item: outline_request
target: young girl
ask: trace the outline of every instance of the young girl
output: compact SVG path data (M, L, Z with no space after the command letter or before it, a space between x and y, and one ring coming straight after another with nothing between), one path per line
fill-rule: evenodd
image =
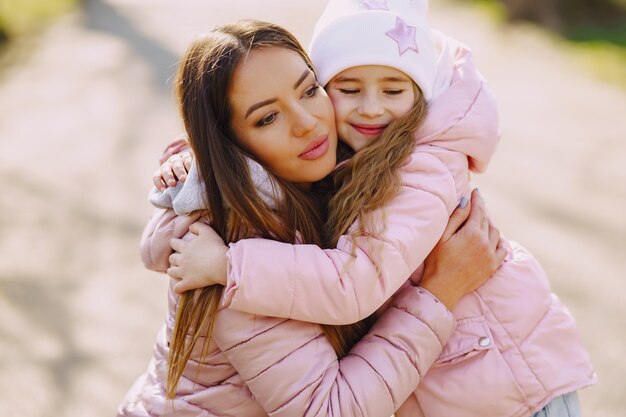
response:
M498 138L495 102L473 64L469 49L429 30L425 22L426 2L403 0L371 1L331 0L317 25L310 50L319 78L333 101L339 135L357 153L334 172L340 188L328 207L333 249L325 250L313 245L294 245L259 239L247 239L231 244L229 249L211 237L211 231L199 225L191 228L200 235L189 243L174 240L170 276L185 279L177 285L178 290L214 283L226 284L226 303L233 310L328 324L345 324L361 320L377 309L410 277L415 284L420 280L423 260L441 235L449 214L469 189L469 170L484 171ZM510 241L508 258L490 281L460 301L454 312L458 328L425 379L396 415L456 416L528 416L542 409L553 414L559 404L570 404L570 410L562 415L577 415L575 391L596 381L588 356L581 344L572 317L552 292L539 262L521 246ZM418 129L416 118L427 101L429 114Z
M355 354L339 360L338 355L365 333L361 325L336 327L251 315L219 307L222 287L216 286L176 296L170 287L168 317L154 347L154 355L146 373L139 378L120 407L119 416L234 416L293 415L292 406L299 410L298 414L333 415L356 415L356 409L372 416L389 416L412 391L444 345L455 324L449 311L461 296L481 284L496 269L499 257L494 256L497 237L475 254L478 259L464 259L462 269L450 265L450 258L472 248L472 240L458 234L471 229L469 234L487 240L480 212L472 211L466 225L457 234L450 232L432 261L434 266L418 287L407 287L394 298L392 305L354 347ZM259 22L241 22L214 30L193 43L181 61L176 81L179 103L186 130L197 161L197 181L206 197L199 202L210 209L187 216L173 216L171 209L158 212L145 237L148 246L157 245L164 235L183 235L190 221L203 217L229 242L257 235L289 242L320 243L321 222L311 183L328 175L335 166L336 131L332 106L325 92L320 89L308 58L295 39L281 27ZM277 194L263 195L263 184L271 180ZM269 123L264 114L270 107L281 114ZM456 216L450 230L463 221L463 216ZM184 193L172 196L176 206ZM481 201L474 199L475 207L481 207Z

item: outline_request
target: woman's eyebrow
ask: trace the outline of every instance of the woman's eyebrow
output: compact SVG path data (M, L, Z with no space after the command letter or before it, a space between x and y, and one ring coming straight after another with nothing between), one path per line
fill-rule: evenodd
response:
M298 88L307 77L312 73L310 69L307 68L301 75L297 82L294 85L294 90Z
M277 98L270 98L272 99L265 100L254 104L249 107L245 114L244 118L246 118L253 112L258 109L262 107L273 103L277 101ZM294 89L297 89L308 76L312 74L311 70L307 68L301 75L297 81L294 85Z
M265 100L254 104L249 107L245 114L244 119L248 117L251 113L258 109L262 107L273 103L277 101L277 98L270 98L272 99Z

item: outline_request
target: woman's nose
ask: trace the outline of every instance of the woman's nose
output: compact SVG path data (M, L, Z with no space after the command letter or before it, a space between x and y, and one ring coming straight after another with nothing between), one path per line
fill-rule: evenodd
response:
M309 111L305 108L300 107L295 111L294 115L295 119L294 121L293 132L296 137L300 137L304 136L315 128L317 124L317 118Z

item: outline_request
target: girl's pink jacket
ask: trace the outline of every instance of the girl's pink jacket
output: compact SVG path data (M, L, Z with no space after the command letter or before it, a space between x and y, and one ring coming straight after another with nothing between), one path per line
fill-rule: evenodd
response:
M260 239L243 240L230 245L228 282L225 301L232 310L320 323L342 324L355 322L372 314L410 278L415 282L420 280L422 262L437 242L461 197L470 191L469 170L483 171L494 151L499 137L495 100L475 67L469 50L460 46L453 51L449 85L430 105L425 123L416 134L416 149L400 170L402 189L388 205L370 214L366 226L374 224L381 230L373 230L366 236L353 239L347 234L340 239L336 249L323 250L313 245L294 245ZM509 254L504 264L486 284L462 300L454 312L458 327L432 368L396 416L434 416L475 417L479 416L520 417L532 414L556 396L580 389L595 382L595 376L587 353L581 344L573 318L552 292L547 277L536 259L520 245L509 241Z

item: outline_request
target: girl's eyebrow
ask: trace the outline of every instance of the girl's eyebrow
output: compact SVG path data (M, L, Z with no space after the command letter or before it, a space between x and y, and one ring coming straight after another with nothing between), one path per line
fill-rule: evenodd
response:
M410 80L406 78L402 77L396 77L390 76L392 77L384 77L379 79L378 81L381 82L410 82ZM334 80L334 82L362 82L362 80L358 78L344 77L339 77Z
M357 78L343 77L339 77L335 79L334 82L360 82L361 80Z
M406 78L402 77L385 77L381 79L380 80L380 81L387 82L410 82L410 80Z

